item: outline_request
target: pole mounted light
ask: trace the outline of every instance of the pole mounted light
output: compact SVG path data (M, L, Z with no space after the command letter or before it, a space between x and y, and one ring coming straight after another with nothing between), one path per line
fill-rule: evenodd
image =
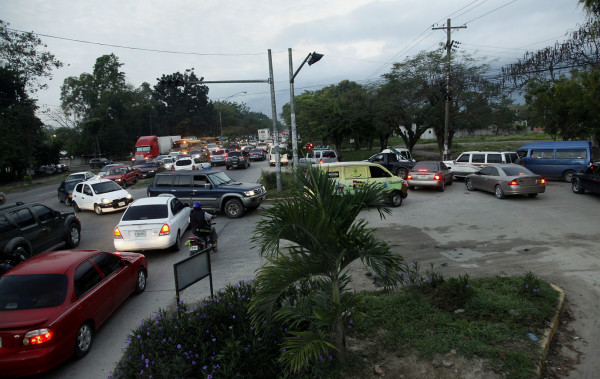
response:
M292 51L291 47L288 49L289 57L289 64L290 86L290 105L292 136L293 167L296 168L298 167L298 158L297 135L295 108L294 83L295 78L304 65L308 62L309 66L313 64L318 62L324 55L315 52L309 53L294 74L293 70Z

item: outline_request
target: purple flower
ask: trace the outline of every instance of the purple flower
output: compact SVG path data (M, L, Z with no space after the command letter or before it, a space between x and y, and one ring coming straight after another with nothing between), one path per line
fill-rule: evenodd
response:
M230 331L233 327L234 326L229 326Z
M179 343L177 346L177 349L180 349L181 347L181 346Z
M206 370L207 368L206 364L205 366L202 367L203 370Z

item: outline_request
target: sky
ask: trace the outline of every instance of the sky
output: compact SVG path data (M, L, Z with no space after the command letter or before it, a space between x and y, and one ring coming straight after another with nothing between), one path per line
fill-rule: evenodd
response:
M296 95L348 80L367 85L378 81L382 74L389 72L394 62L400 62L423 51L439 50L446 39L446 31L431 29L445 26L449 17L453 26L467 26L452 31L452 40L460 42L459 50L471 54L481 63L489 63L494 67L515 62L527 51L534 51L567 39L569 33L585 21L585 12L576 0L226 0L0 0L0 17L11 29L37 33L47 47L65 66L54 71L48 89L34 94L41 109L57 110L60 105L60 88L65 78L91 72L98 56L114 53L118 57L127 81L137 88L144 82L154 85L161 76L193 68L196 75L208 81L265 80L269 78L268 50L271 49L277 114L279 120L282 106L290 101L290 70L288 49L292 48L292 61L294 73L311 52L325 55L318 63L301 69L294 81ZM266 83L229 84L208 84L210 100L244 103L253 111L272 116L270 88Z

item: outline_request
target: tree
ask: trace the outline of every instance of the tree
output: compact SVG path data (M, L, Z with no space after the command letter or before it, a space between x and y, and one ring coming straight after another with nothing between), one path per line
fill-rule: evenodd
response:
M182 74L178 72L170 75L163 75L154 87L153 97L157 104L157 130L159 135L206 136L216 136L220 134L220 128L213 104L208 102L208 86L194 82L200 81L193 70L189 69ZM169 86L168 81L181 81L187 84L181 86Z
M37 80L40 78L52 78L51 69L63 67L63 63L55 58L54 54L41 50L47 47L35 34L18 32L9 28L10 24L0 20L0 65L11 70L28 89L31 92L47 88L47 84L42 84Z
M335 185L322 170L313 167L308 169L308 176L298 174L298 193L266 210L265 220L256 227L253 240L260 248L259 254L267 257L268 263L259 269L256 277L258 289L251 302L250 310L255 327L264 327L272 317L284 319L290 323L289 337L281 344L284 351L281 358L296 372L325 351L335 349L340 360L345 362L345 322L356 300L356 295L348 290L347 285L350 281L348 274L349 265L358 260L371 268L387 287L394 287L403 261L402 257L392 252L386 243L377 239L365 221L358 218L361 211L374 207L382 218L391 211L383 205L385 194L380 188L369 185L353 194L339 194ZM287 288L311 278L319 283L318 289L300 302L304 306L292 307L281 297ZM281 240L289 241L291 245L284 254L279 250ZM283 302L283 309L273 312L275 305ZM303 325L306 330L299 330Z
M0 165L2 178L6 180L13 180L24 175L27 169L40 162L36 162L35 158L44 143L43 132L43 124L35 114L37 107L34 100L29 98L26 89L26 84L19 73L5 67L0 67L0 133L3 137L0 141Z

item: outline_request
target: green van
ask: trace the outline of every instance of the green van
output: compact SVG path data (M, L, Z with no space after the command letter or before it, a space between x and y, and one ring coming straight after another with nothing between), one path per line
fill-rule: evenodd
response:
M384 167L378 164L367 162L336 162L334 163L326 163L316 166L327 173L330 179L334 180L337 185L340 192L348 192L352 193L358 188L367 184L379 183L383 189L390 192L388 200L394 208L401 205L403 199L407 197L408 186L402 178L394 175Z

